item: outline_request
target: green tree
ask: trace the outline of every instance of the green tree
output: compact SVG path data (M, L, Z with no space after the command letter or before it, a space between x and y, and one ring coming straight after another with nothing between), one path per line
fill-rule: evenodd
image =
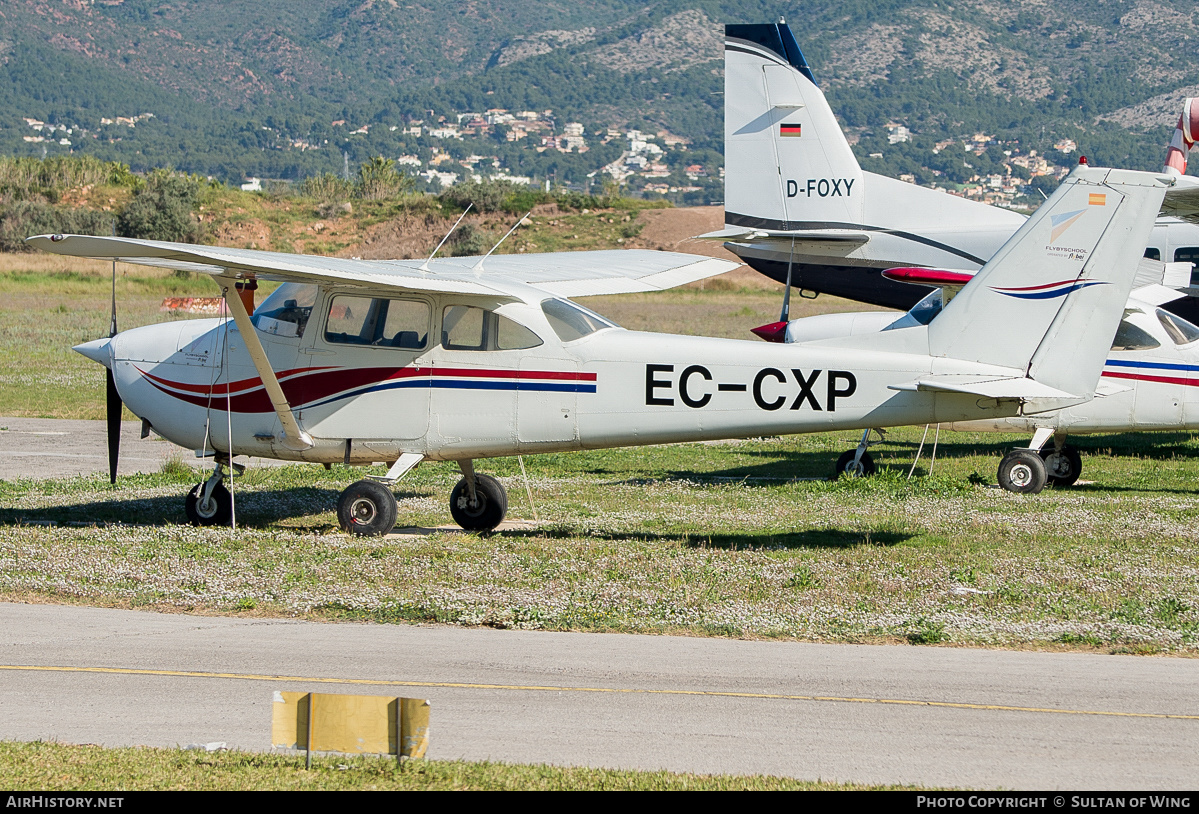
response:
M411 177L401 174L396 170L394 160L376 156L360 164L357 180L354 185L354 192L357 197L364 200L384 200L396 197L412 188L415 182Z
M117 221L118 234L125 237L191 243L198 243L203 236L203 229L194 212L200 195L200 181L195 178L160 170L152 173L145 184L119 214Z

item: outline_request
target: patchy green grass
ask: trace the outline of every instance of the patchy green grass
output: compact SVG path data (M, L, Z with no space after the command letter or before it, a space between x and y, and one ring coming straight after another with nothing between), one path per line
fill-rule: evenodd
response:
M487 762L408 760L398 765L394 758L314 756L311 770L306 769L304 756L223 751L209 752L143 748L107 748L42 742L18 743L0 741L0 773L9 791L105 791L117 796L123 791L174 790L510 790L845 790L913 788L802 781L769 776L703 775L666 772L581 768Z
M926 451L913 479L906 477L920 432L904 429L873 449L882 474L870 479L825 481L836 454L854 441L836 434L722 444L696 444L528 457L525 461L540 521L486 536L434 529L449 522L447 495L460 474L449 463L423 466L398 485L401 523L433 530L366 540L339 532L333 510L337 494L363 471L300 466L250 471L237 485L238 531L183 526L182 494L200 476L176 461L162 474L126 478L114 489L101 477L0 483L0 591L10 597L33 596L102 605L396 622L425 622L533 629L654 632L828 641L891 641L923 645L1024 646L1193 654L1199 651L1199 531L1192 522L1199 500L1192 487L1199 446L1189 435L1113 436L1084 447L1084 476L1096 484L1022 497L992 487L998 455L1016 440L984 435L943 434L932 476ZM480 463L507 484L511 518L533 518L515 459Z

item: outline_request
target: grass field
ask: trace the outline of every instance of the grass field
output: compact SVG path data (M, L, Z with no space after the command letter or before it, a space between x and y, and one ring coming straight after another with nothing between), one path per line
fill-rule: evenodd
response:
M338 492L363 470L298 467L251 471L237 484L238 531L184 526L182 495L200 476L178 463L160 474L123 479L114 489L102 477L0 483L0 591L9 598L222 613L565 630L624 631L843 641L1085 648L1111 652L1195 654L1199 639L1199 533L1191 520L1199 504L1190 482L1199 448L1189 436L1123 436L1082 444L1089 485L1021 497L990 486L1003 438L943 434L931 477L926 453L912 480L905 478L920 434L907 429L876 449L882 474L869 480L824 480L837 452L853 442L835 435L537 456L525 460L539 522L534 522L515 460L485 462L510 490L510 517L530 520L513 530L482 536L446 530L373 539L351 538L338 531L332 509ZM449 523L447 495L460 474L450 463L419 468L398 487L401 523L430 528Z
M118 796L121 791L174 790L294 790L298 791L389 790L848 790L913 788L802 781L768 776L707 775L478 762L418 760L397 765L395 758L314 757L312 770L306 770L303 756L224 751L211 753L196 751L140 748L110 749L42 742L21 744L0 741L0 774L8 791L103 791Z
M998 457L1027 438L944 433L930 476L928 451L907 479L922 428L895 431L873 451L883 474L865 481L827 482L835 456L857 442L851 433L527 457L535 510L528 503L516 460L482 461L479 469L499 476L510 490L510 517L530 521L487 537L446 531L364 540L341 534L332 511L337 494L363 470L298 467L252 471L237 483L238 531L183 526L182 495L201 475L180 462L110 487L103 478L0 481L0 595L12 599L228 613L535 628L995 646L1098 649L1107 652L1196 654L1199 650L1199 533L1194 524L1199 443L1188 433L1133 434L1074 439L1084 456L1084 485L1025 498L993 488ZM0 262L0 415L100 418L104 370L69 350L71 345L107 333L108 266L25 256ZM718 286L587 302L631 328L737 336L777 316L777 294ZM213 294L206 279L120 266L118 286L122 328L158 320L162 296ZM450 522L446 497L459 474L452 464L422 466L399 485L401 525L433 527ZM823 299L796 307L828 310L855 306Z

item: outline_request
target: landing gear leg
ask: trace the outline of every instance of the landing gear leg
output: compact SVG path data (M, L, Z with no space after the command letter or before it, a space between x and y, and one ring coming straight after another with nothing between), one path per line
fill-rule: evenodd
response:
M875 474L876 468L871 455L866 451L868 447L885 439L885 432L881 429L866 429L860 442L856 449L847 451L839 457L836 466L834 478L843 476L854 477L867 476ZM870 434L873 430L879 436L877 441L870 441Z
M232 497L223 483L229 469L239 474L245 468L229 462L228 458L218 458L212 474L207 480L193 487L185 499L185 511L188 521L195 526L229 525L232 518Z
M505 518L507 506L507 496L503 486L494 478L486 475L476 474L471 459L458 462L464 476L453 489L450 499L450 508L452 517L462 528L472 531L490 531L497 527Z

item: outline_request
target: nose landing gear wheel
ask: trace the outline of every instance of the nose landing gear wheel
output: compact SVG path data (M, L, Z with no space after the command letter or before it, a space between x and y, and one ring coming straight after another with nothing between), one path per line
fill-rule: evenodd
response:
M856 449L844 452L837 460L835 472L835 479L843 476L852 477L863 477L875 474L876 467L871 455L867 452L863 452L859 460L855 464Z
M507 506L507 497L504 488L495 478L485 475L475 475L475 500L471 502L468 482L465 478L461 479L452 491L450 499L450 508L452 517L462 528L472 531L489 531L497 527L505 518Z
M1040 455L1045 464L1048 483L1056 487L1067 487L1072 485L1080 478L1082 464L1080 455L1073 447L1063 446L1061 450L1057 452L1051 445L1041 450Z
M344 490L338 498L337 513L341 528L351 534L362 536L378 536L388 533L395 527L398 513L398 506L394 495L388 487L375 481L363 480L352 484Z
M230 525L232 514L232 498L226 487L219 483L215 485L207 502L203 501L204 483L199 483L190 491L185 500L185 511L188 521L194 525L202 526L223 525Z
M1008 491L1025 494L1036 494L1042 490L1047 480L1046 467L1039 454L1030 450L1013 450L1003 457L998 470L998 481L1000 486Z

